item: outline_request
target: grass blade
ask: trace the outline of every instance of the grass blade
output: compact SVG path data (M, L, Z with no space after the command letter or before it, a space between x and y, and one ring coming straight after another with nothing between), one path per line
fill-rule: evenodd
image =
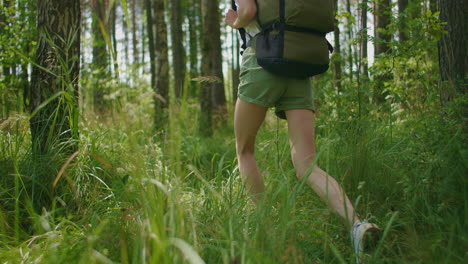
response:
M192 264L206 264L193 247L183 240L178 238L172 238L170 241L172 245L173 245L179 249L182 253L187 261Z

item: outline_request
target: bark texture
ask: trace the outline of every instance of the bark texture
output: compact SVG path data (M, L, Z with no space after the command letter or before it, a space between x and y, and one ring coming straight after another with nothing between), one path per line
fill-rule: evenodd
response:
M439 54L440 75L442 83L441 90L441 98L444 103L452 100L466 93L467 89L468 60L467 53L468 46L467 39L467 32L468 28L467 21L467 11L468 5L466 0L439 0L440 16L440 20L447 22L445 29L448 33L443 35L438 44Z
M33 151L37 153L47 153L54 147L60 147L61 150L74 151L76 146L74 143L78 138L77 122L78 118L78 83L80 67L80 55L81 13L79 0L38 0L38 15L37 22L39 34L35 62L39 67L34 67L32 73L32 83L29 109L30 113L37 111L30 120L33 147ZM61 92L68 95L52 97ZM46 105L41 105L49 101Z
M155 27L153 16L153 12L152 1L150 0L145 0L146 17L147 21L148 46L150 58L150 76L151 80L150 82L152 87L155 92L156 89L156 67L155 44L155 35L154 31Z
M101 0L93 0L93 16L92 23L93 45L92 53L93 55L93 67L101 69L106 69L109 64L109 58L106 45L106 41L104 35L104 31L107 31L108 27L107 22L105 18L105 14L107 9L107 1Z
M171 34L173 57L174 83L175 94L177 98L181 97L183 93L185 76L186 67L185 66L185 51L183 41L182 21L181 12L181 0L171 0Z
M199 75L198 59L199 53L198 51L199 47L200 23L199 24L200 18L200 0L191 0L191 5L188 9L189 34L189 41L190 45L189 49L190 55L189 54L190 70L190 80L194 78ZM193 97L198 94L198 84L194 81L190 81L190 87L189 95Z
M210 78L211 92L211 98L213 110L214 123L216 127L224 126L227 120L226 98L225 95L222 67L221 33L220 28L221 23L220 19L219 0L204 0L205 6L204 4L205 11L203 15L203 52L202 65L206 66L202 70L202 75Z
M109 56L107 48L107 44L104 36L104 32L108 32L108 25L105 16L107 8L108 0L93 0L92 11L93 14L92 19L92 31L93 39L92 56L93 54L92 64L95 74L94 80L95 80L93 93L94 101L94 108L97 113L104 113L107 107L103 96L106 94L105 87L105 82L101 81L104 77L108 77L109 71Z
M208 37L210 25L209 25L212 21L212 14L210 14L212 8L213 0L202 0L202 27L203 29L202 34L203 38L201 52L202 53L201 72L204 78L201 80L200 95L200 104L201 110L200 123L199 127L200 129L200 133L205 136L211 136L213 131L212 115L213 109L212 98L211 94L213 89L212 80L206 77L211 76L212 62L211 54L212 44Z
M368 9L368 0L363 0L361 4L361 37L360 58L360 71L364 77L368 78L368 51L367 53L368 46L367 44L368 40L368 36L367 23L368 19L367 15Z
M408 6L408 0L398 0L398 5L399 21L400 21L398 30L399 42L403 42L407 40L408 40L406 21L405 11Z
M169 68L168 55L167 32L167 24L164 17L165 5L164 0L154 0L154 9L156 28L156 45L155 49L156 63L156 76L155 99L155 107L154 124L156 130L164 130L167 124L167 112L169 105Z

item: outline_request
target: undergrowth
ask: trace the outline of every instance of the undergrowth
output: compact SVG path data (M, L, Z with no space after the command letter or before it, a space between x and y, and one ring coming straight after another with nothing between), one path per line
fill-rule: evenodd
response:
M178 122L172 126L181 133L169 132L161 142L144 120L150 120L151 113L143 111L135 104L127 104L110 118L102 120L87 118L81 122L79 151L73 156L53 159L58 165L32 163L27 118L19 114L2 123L0 155L1 182L0 197L0 258L3 263L221 263L352 263L354 258L347 228L326 207L308 187L296 179L290 159L286 127L270 113L258 136L257 157L267 184L265 199L257 208L249 201L239 176L231 126L209 138L195 136L198 129L192 122ZM466 261L467 228L466 129L449 116L426 113L414 118L408 117L391 123L385 118L344 119L319 114L317 122L318 163L341 183L361 215L376 223L384 230L383 237L375 252L371 253L365 263L461 263ZM53 190L51 202L38 209L29 196L31 179L42 170L59 183ZM189 104L187 111L195 111L195 104Z

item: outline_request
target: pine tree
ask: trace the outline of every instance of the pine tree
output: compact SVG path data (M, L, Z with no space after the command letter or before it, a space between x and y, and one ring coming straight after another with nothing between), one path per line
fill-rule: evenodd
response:
M467 38L467 32L468 28L467 21L467 11L468 5L465 0L439 0L440 16L440 20L447 22L445 29L448 33L443 35L438 44L439 56L440 74L442 83L441 96L443 102L450 101L466 93L467 89L467 72L468 64L467 49L468 45Z
M156 57L156 76L155 99L155 106L154 125L157 130L164 129L167 124L167 112L169 105L169 68L168 55L167 32L167 24L164 16L165 8L165 4L164 0L154 0L154 10L156 29L155 39L156 43L155 51Z

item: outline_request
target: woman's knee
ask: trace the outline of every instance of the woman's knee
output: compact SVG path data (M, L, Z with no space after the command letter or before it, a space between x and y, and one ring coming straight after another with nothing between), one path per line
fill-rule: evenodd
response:
M252 156L254 155L255 147L254 143L253 142L237 141L236 144L236 152L238 157L247 157Z

